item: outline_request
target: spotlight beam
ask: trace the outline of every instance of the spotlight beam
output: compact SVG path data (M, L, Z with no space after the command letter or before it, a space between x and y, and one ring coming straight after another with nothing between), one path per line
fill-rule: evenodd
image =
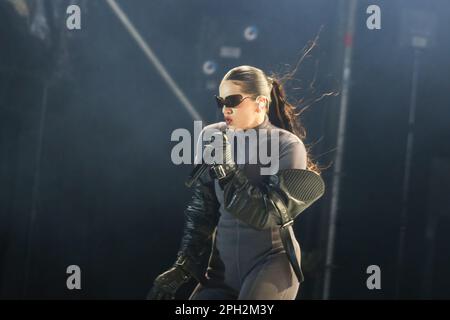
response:
M142 37L138 30L134 26L128 17L117 3L115 0L106 0L107 3L118 18L121 22L130 35L136 42L148 59L154 66L163 79L179 100L184 108L185 108L194 120L198 120L203 121L200 115L184 93L171 76L155 54L148 44Z

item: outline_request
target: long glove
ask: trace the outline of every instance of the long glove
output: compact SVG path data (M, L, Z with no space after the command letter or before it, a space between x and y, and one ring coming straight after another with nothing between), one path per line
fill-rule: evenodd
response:
M212 235L219 219L219 204L215 195L212 182L205 183L201 181L197 181L193 188L193 195L190 202L184 212L185 218L185 223L183 231L183 235L177 255L177 260L171 268L157 277L151 290L147 298L154 299L172 299L180 286L194 278L199 282L205 284L207 280L204 275L206 267L205 262L209 256L211 250L212 240Z

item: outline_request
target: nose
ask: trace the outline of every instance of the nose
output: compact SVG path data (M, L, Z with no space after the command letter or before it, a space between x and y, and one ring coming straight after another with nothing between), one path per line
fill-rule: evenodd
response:
M232 115L234 112L233 108L228 108L230 107L223 106L222 111L224 115Z

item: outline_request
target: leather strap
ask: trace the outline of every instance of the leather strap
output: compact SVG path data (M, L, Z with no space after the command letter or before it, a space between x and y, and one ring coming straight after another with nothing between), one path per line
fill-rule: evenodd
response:
M303 282L304 278L299 261L296 254L293 239L295 237L292 226L294 222L294 219L292 219L288 216L287 209L280 197L276 192L273 192L270 197L270 198L278 210L280 214L281 219L280 234L281 239L288 258L293 268L299 283Z
M296 236L293 233L292 225L288 225L284 227L280 227L280 234L283 245L286 251L287 256L292 266L297 277L299 283L303 282L304 278L301 267L296 255L294 244L292 239Z

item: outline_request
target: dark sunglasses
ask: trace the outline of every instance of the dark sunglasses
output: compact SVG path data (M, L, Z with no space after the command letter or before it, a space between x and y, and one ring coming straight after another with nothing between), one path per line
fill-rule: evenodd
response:
M241 96L243 95L237 94L236 95L232 95L228 96L225 98L220 97L216 95L214 96L216 100L218 108L221 109L225 106L227 107L234 108L238 106L241 102L247 98L252 98L248 96L246 97Z

